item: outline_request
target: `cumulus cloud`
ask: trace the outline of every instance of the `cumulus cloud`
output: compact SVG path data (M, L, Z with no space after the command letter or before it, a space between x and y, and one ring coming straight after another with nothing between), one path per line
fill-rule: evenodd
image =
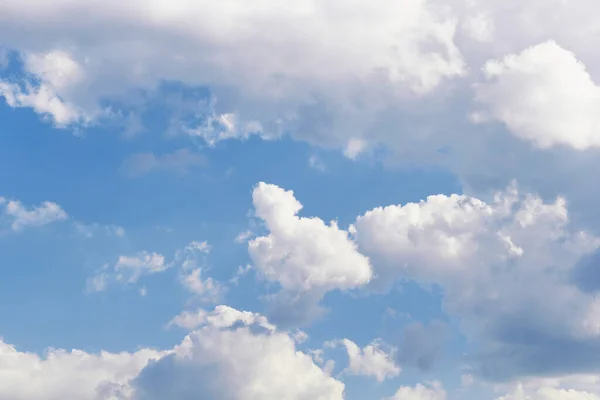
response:
M315 145L338 149L350 156L385 146L392 162L411 165L441 165L453 171L474 195L503 184L515 177L541 191L568 193L573 201L588 202L597 196L592 186L575 183L570 177L598 167L597 157L585 162L569 153L549 152L541 155L534 146L519 147L519 138L538 140L541 135L544 143L572 147L570 143L589 148L594 139L556 133L546 120L534 128L535 117L511 113L511 124L519 126L518 135L505 135L500 124L472 126L465 116L474 109L471 87L483 65L504 64L506 54L523 55L524 49L534 49L537 61L518 59L539 70L538 79L529 80L528 86L548 95L572 95L575 87L585 90L587 102L576 104L588 107L593 82L598 80L600 61L593 38L597 28L598 1L533 0L519 3L482 0L433 0L372 2L355 0L341 13L335 0L322 2L298 1L292 8L276 0L266 0L254 8L242 1L229 2L227 7L205 1L197 2L153 0L150 6L137 0L125 7L115 0L89 5L89 12L96 16L92 25L78 24L81 6L66 0L60 0L54 8L35 0L27 8L13 3L2 5L1 45L20 54L33 91L45 84L65 103L75 108L83 121L108 114L99 104L110 104L114 113L135 121L143 111L128 109L130 104L140 105L140 98L131 99L132 93L148 93L147 101L168 99L161 90L163 82L176 82L201 94L179 105L168 118L177 129L212 144L228 138L246 138L252 132L270 138L285 134ZM480 104L491 119L498 120L492 111L502 112L501 102L510 100L504 91L516 78L515 70L505 68L503 75L483 79L481 87L502 89L502 97L487 98L483 88ZM585 131L586 113L570 103L558 113L563 121L575 121L580 133ZM550 76L572 71L574 81L558 89ZM566 51L542 51L550 37ZM536 101L528 105L532 111L551 109ZM586 204L585 214L595 213L595 205ZM6 83L26 90L22 81ZM539 64L544 57L561 62ZM557 177L551 182L541 178L549 174ZM586 70L574 61L575 56L586 65ZM62 117L62 121L75 121L76 117ZM61 71L74 71L65 79Z
M142 349L132 353L107 353L91 354L81 351L49 350L45 357L17 351L13 346L0 342L0 398L26 400L42 399L55 400L69 398L87 400L127 399L134 400L205 398L228 400L262 400L286 398L292 400L343 400L344 385L314 364L311 357L296 349L294 340L288 333L278 330L261 315L236 310L226 306L218 306L214 311L202 313L191 326L197 329L189 333L180 344L166 351Z
M124 160L120 168L122 173L131 178L137 177L148 174L155 171L160 171L171 172L179 174L185 174L195 167L205 166L207 162L206 158L200 154L194 153L189 150L184 148L172 152L159 155L152 153L140 153L131 155Z
M236 310L225 306L218 306L213 312L194 317L189 326L199 326L196 330L187 335L181 344L175 347L172 354L146 367L132 383L135 392L133 398L147 400L171 398L208 398L217 400L278 400L283 398L293 400L343 400L344 384L336 380L315 364L310 356L296 349L294 339L287 333L278 330L261 315ZM185 324L182 317L177 323Z
M580 150L597 148L595 107L599 66L595 36L600 3L593 1L534 0L523 2L477 0L425 1L354 1L342 12L335 1L262 2L187 2L182 0L121 3L113 0L83 6L75 1L36 1L0 3L0 43L21 53L26 79L0 81L0 93L12 107L30 107L53 120L57 126L88 124L104 114L103 99L124 97L134 88L152 89L164 80L175 80L190 86L206 86L218 101L182 129L212 145L227 138L246 138L251 131L273 132L275 136L284 132L317 145L339 148L352 158L381 143L389 147L402 162L439 163L453 170L469 187L496 184L515 174L554 195L560 185L597 205L588 181L572 179L597 168L597 161L575 159L572 153L553 152L559 146ZM262 275L282 288L274 298L281 304L301 306L313 313L326 291L380 284L387 280L412 279L425 285L436 284L444 288L446 310L464 318L466 331L486 340L489 361L484 369L489 376L559 372L566 369L597 368L599 311L596 291L573 279L573 265L597 249L597 238L573 227L564 201L520 194L510 189L489 202L462 195L432 197L421 203L375 209L359 218L352 230L360 251L343 229L315 218L298 218L299 203L294 199L263 219L270 233L249 243L249 251ZM504 123L514 137L478 127L465 129L456 121L472 105L464 103L464 90L449 94L445 84L483 65L484 77L474 91L484 117ZM42 221L52 214L25 209L23 221ZM300 234L317 236L315 249L299 240ZM545 150L544 154L519 145L517 138ZM81 24L82 12L95 15L93 23ZM339 265L353 264L352 273ZM451 104L453 115L443 114Z
M425 285L437 284L444 290L444 306L448 312L461 318L465 332L488 346L479 356L481 371L489 377L503 379L521 374L555 373L590 368L596 363L595 353L600 341L596 329L598 318L596 297L571 285L570 272L582 257L595 252L600 244L599 238L571 226L565 200L561 198L549 203L532 194L523 194L513 185L487 202L464 195L432 196L421 202L377 208L358 217L352 229L360 251L372 258L377 278L385 283L401 279L410 279Z
M324 128L323 123L311 121L315 104L326 101L336 116L337 134L342 132L347 125L337 117L353 109L364 95L364 89L347 89L357 82L366 88L377 88L367 98L381 98L380 91L402 95L423 95L429 93L447 81L465 75L466 65L454 39L459 18L447 8L426 0L399 3L386 0L374 8L370 2L354 1L345 12L340 12L336 1L317 2L302 0L292 7L277 0L267 0L256 6L237 0L225 7L208 1L190 3L184 0L143 2L136 1L125 8L119 1L112 0L90 10L95 16L94 30L78 24L70 17L82 12L79 5L63 0L54 7L48 7L42 2L29 3L37 9L34 16L20 5L6 4L0 10L3 16L2 45L20 51L26 73L36 78L25 82L6 82L2 92L10 105L33 107L37 112L51 115L57 125L84 124L109 114L102 106L104 99L122 99L136 89L154 89L163 81L177 81L189 86L206 86L217 101L193 123L182 123L185 132L203 139L210 145L227 138L247 138L252 133L271 138L287 131L307 136L313 128ZM365 132L361 131L352 135L359 141ZM328 111L315 110L317 115L328 116ZM275 34L266 34L265 23ZM114 25L129 27L123 32Z
M572 95L575 87L586 91L585 99L590 100L590 76L597 80L600 64L593 33L597 31L598 2L592 1L534 0L518 3L482 0L431 0L403 1L383 0L376 5L364 0L355 0L341 13L335 0L316 2L303 0L290 7L276 0L265 0L255 7L239 0L228 3L227 7L204 1L197 2L152 0L151 6L137 0L125 6L114 0L88 6L95 19L89 26L78 23L82 6L66 0L61 0L52 8L37 0L25 7L11 3L2 5L1 45L20 53L32 89L46 85L66 104L75 105L83 120L106 114L98 104L126 104L130 93L152 92L164 82L178 82L186 88L204 87L201 97L209 106L199 106L197 98L190 100L189 117L175 122L180 129L213 144L228 137L244 138L257 129L246 129L250 125L261 126L260 137L275 137L284 133L319 146L336 148L356 157L362 150L387 146L397 164L441 164L454 172L472 188L481 184L484 174L486 189L510 178L546 172L548 168L574 168L572 155L543 158L531 149L517 149L496 129L492 134L479 126L471 128L464 115L472 109L470 85L488 59L503 63L507 54L522 55L523 49L532 48L538 61L519 60L540 66L538 77L525 86L550 95ZM589 147L591 139L574 139L555 132L545 120L540 128L529 126L536 118L515 113L511 124L520 126L518 136L538 140L541 132L544 143L578 140L577 146ZM572 103L560 110L561 121L576 121L581 134L585 129L586 113ZM509 101L504 92L506 80L514 81L514 70L482 82L484 87L502 89L502 98ZM572 71L574 81L560 89L548 77ZM542 51L548 38L553 38L566 51ZM499 98L485 100L492 110L502 111ZM136 110L117 110L114 115L136 115ZM582 69L570 52L586 63L587 70ZM551 109L534 102L531 111ZM536 186L552 184L533 176ZM61 121L77 120L65 111ZM576 172L598 166L593 161ZM595 198L581 193L585 188L576 188L581 198ZM559 63L540 62L556 58Z
M110 394L126 394L128 381L136 376L146 365L148 361L162 357L166 353L144 348L132 353L112 353L104 352L93 354L78 350L49 349L43 358L33 353L21 352L11 345L0 340L0 399L36 400L38 399L59 400L67 398L87 400L123 399L127 397L110 397Z
M339 343L346 348L349 360L349 365L344 370L345 374L356 375L372 376L379 382L383 382L384 380L398 376L401 371L401 367L397 366L394 360L394 353L396 349L392 348L387 351L383 348L381 341L375 341L361 349L361 348L349 339L344 339Z
M282 290L273 298L281 306L287 307L292 306L297 313L302 309L309 310L304 316L318 312L318 304L325 293L336 289L345 290L359 287L369 282L372 276L372 269L368 258L358 252L347 231L340 229L335 221L327 224L318 218L298 217L302 206L291 191L287 191L275 185L260 182L253 190L253 201L256 216L262 220L269 232L267 236L259 236L248 243L248 250L257 270L265 279L278 283Z
M5 218L7 218L10 224L10 228L14 231L20 231L28 227L39 227L47 225L54 222L66 220L68 217L67 213L56 203L48 201L43 202L38 206L28 207L24 205L19 201L0 198L0 207Z
M480 114L477 118L492 118L505 123L511 132L541 148L547 148L558 145L565 145L581 150L600 146L600 118L597 111L600 106L600 88L594 82L585 67L573 53L560 47L556 42L549 41L529 48L517 54L511 54L499 60L488 61L484 67L486 82L476 85L476 100L484 105L488 115Z

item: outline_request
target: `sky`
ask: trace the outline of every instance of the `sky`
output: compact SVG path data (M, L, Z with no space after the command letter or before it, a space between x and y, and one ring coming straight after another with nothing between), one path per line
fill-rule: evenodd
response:
M597 50L600 3L590 0L298 0L144 1L0 0L0 311L0 400L600 400L600 189L594 176L600 167L600 60Z

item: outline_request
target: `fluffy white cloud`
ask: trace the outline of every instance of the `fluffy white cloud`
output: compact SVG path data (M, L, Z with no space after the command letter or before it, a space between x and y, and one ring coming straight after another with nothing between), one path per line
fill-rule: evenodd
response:
M66 220L68 217L67 213L57 204L53 202L46 201L38 206L30 207L24 206L20 201L12 200L7 200L1 197L0 205L3 209L3 214L9 219L11 230L18 231L28 227L40 227L58 221Z
M560 346L570 358L570 368L584 368L594 361L586 357L600 344L597 332L599 316L595 294L583 291L573 284L570 275L582 257L594 253L600 245L600 240L589 233L575 229L570 223L565 200L559 197L555 202L546 202L532 194L521 195L514 185L488 202L462 195L430 196L426 201L373 209L359 217L352 229L360 251L371 257L377 278L373 283L386 285L399 279L412 279L424 285L438 284L444 289L444 304L447 311L462 318L464 331L488 344L483 371L496 378L522 373L534 374L546 369L561 369L561 356L553 350ZM546 357L544 363L536 363L531 357ZM517 347L522 358L509 356ZM531 338L524 350L523 337Z
M382 348L381 343L376 341L366 346L362 349L353 342L347 339L342 339L341 344L346 348L349 359L349 366L343 371L352 375L362 375L374 377L377 381L382 382L386 379L400 375L401 369L396 364L394 360L394 349L392 348L389 352Z
M325 292L337 289L345 290L361 286L369 282L372 276L372 269L368 258L358 252L355 243L350 239L347 231L340 229L334 220L328 225L318 218L297 217L302 206L291 191L287 191L277 186L260 182L253 191L253 200L256 217L262 219L269 232L267 236L258 237L248 242L248 250L258 272L267 280L277 282L281 287L279 301L283 297L296 303L302 299L309 303L303 306L311 307L318 303Z
M95 15L93 28L74 22L82 11L79 4L64 0L51 7L38 0L31 0L26 8L12 4L1 5L2 24L0 45L17 50L23 56L25 72L34 79L2 81L1 93L12 107L27 106L42 114L50 115L58 126L90 123L106 117L122 118L118 104L136 104L130 98L142 88L152 92L164 81L180 82L185 86L207 86L212 94L204 106L198 106L198 99L192 100L191 118L173 121L177 130L202 139L210 145L229 138L246 138L254 133L268 139L288 132L312 142L347 149L350 156L358 154L371 140L364 137L380 119L377 113L399 102L401 98L429 94L445 82L465 75L466 65L454 39L459 18L454 11L431 0L402 1L382 0L375 8L371 2L355 0L341 13L337 0L320 1L302 0L291 6L280 0L263 0L250 6L242 0L229 1L224 5L204 0L199 2L154 0L149 3L137 0L126 6L115 0L89 5L89 12ZM104 108L107 99L112 100L113 110Z
M38 84L30 82L21 83L14 83L4 80L0 82L0 95L4 97L9 105L13 107L30 107L39 113L50 117L58 127L78 123L84 124L91 121L94 116L88 115L74 104L64 100L64 96L68 97L74 86L83 81L83 69L66 51L56 50L45 53L26 53L23 60L25 69L39 80Z
M401 3L385 0L377 8L364 1L354 1L347 12L340 12L335 1L315 2L303 0L291 6L277 0L265 0L253 7L242 1L236 0L220 5L205 1L191 3L184 0L169 2L155 0L148 4L137 1L126 7L114 0L107 2L97 9L96 28L117 22L131 23L130 34L137 42L123 43L119 35L93 34L97 30L89 30L87 49L71 46L70 50L81 58L68 54L65 49L39 52L69 33L76 44L86 29L65 16L80 13L80 6L64 0L50 8L41 1L30 1L26 7L9 3L2 5L4 44L28 51L25 63L28 70L59 88L92 74L102 74L115 80L121 72L126 74L121 82L131 79L131 84L152 83L153 79L168 78L197 82L206 81L222 85L246 86L246 90L272 97L279 97L288 85L299 91L298 83L317 80L325 84L330 81L343 82L358 76L366 78L379 72L391 82L405 85L414 90L427 92L443 79L461 74L465 65L452 39L457 22L434 4L423 0ZM28 35L18 35L21 27L10 22L20 18L31 30ZM265 21L278 33L266 35L262 28ZM110 60L117 71L102 71L101 67ZM47 28L61 26L51 37L44 37ZM129 68L111 50L133 62ZM172 37L179 42L179 46L172 46L167 37ZM159 61L166 55L175 62Z
M105 352L92 354L77 350L72 351L49 349L44 357L31 353L20 352L13 346L0 341L0 399L27 400L61 400L67 398L87 400L123 399L127 397L111 397L119 392L124 395L129 390L127 386L128 381L136 376L145 367L149 360L161 358L165 353L148 349L144 349L131 353L120 353L116 354Z
M485 106L489 115L481 114L479 118L492 118L503 122L517 136L532 143L541 148L547 148L557 145L567 145L579 150L600 146L600 118L597 111L600 106L600 88L594 83L585 67L572 52L567 51L554 42L550 41L529 48L518 54L511 54L502 59L489 61L485 64L484 73L487 81L476 86L476 99Z
M218 400L277 400L281 399L300 400L343 400L344 385L330 376L315 364L310 356L296 349L294 339L287 333L279 331L262 316L247 312L243 312L224 306L220 306L210 313L200 313L193 317L181 316L175 319L176 323L187 326L199 326L174 348L172 354L147 367L132 384L135 390L134 398L147 400L171 398L208 398Z
M249 242L249 252L258 269L267 279L279 282L284 289L301 291L315 288L322 288L326 290L338 289L348 289L363 285L371 280L372 272L368 259L357 251L356 246L348 236L348 232L339 228L334 220L328 226L321 219L296 216L303 206L294 196L293 191L287 191L277 186L260 182L253 191L253 201L256 216L265 222L269 235L256 238Z
M216 306L214 312L210 313L202 309L199 309L193 312L189 311L184 311L169 322L168 326L178 326L185 329L192 330L204 325L209 324L221 328L229 327L238 321L240 321L247 325L258 324L272 332L277 328L268 322L267 318L255 313L244 311L239 311L223 305Z
M439 382L433 382L427 385L419 384L413 387L405 386L399 388L395 395L386 400L446 400L446 393Z
M209 398L217 400L278 400L283 398L293 400L343 400L344 385L314 364L310 356L297 350L294 339L287 333L279 331L261 315L236 310L226 306L219 306L212 312L199 313L193 324L182 323L187 317L178 316L173 323L197 329L187 335L180 344L169 350L161 352L144 348L133 353L112 354L105 352L91 354L76 350L70 351L50 349L45 357L18 351L12 346L0 341L0 398L16 400L56 400L68 398L86 400L146 400L172 398Z
M554 152L543 155L528 146L521 148L517 137L498 133L499 125L473 126L464 117L473 110L471 84L478 79L478 70L490 59L498 60L553 39L585 63L587 72L563 54L559 67L547 63L540 67L541 76L564 66L575 73L577 86L587 87L586 72L597 83L600 65L594 38L600 6L596 1L531 0L523 3L494 0L380 0L377 4L364 0L354 0L341 12L336 0L317 2L301 0L292 7L278 0L263 0L256 7L238 0L219 5L207 1L191 2L186 0L119 3L115 0L86 5L86 11L73 1L61 0L51 7L39 0L30 0L22 4L1 4L0 45L21 53L33 92L44 85L81 118L64 111L61 121L84 121L108 114L99 104L111 104L114 116L124 115L126 124L143 125L144 101L167 100L161 82L179 82L183 88L206 86L210 95L176 101L169 119L174 130L202 138L210 144L231 137L244 138L257 131L263 137L275 137L284 133L316 145L339 149L351 157L386 145L393 162L412 165L439 164L450 169L473 190L496 188L514 177L532 185L550 187L556 195L561 185L574 201L589 201L597 196L591 185L577 185L570 177L598 167L596 161L573 160L573 155ZM564 141L567 136L555 132L545 120L541 127L529 127L527 135L552 132ZM552 80L529 84L545 93L560 94ZM586 117L578 107L571 116L559 110L566 120L584 121ZM94 14L94 24L79 24L83 11ZM29 90L22 82L6 81L4 86L18 83L21 93ZM552 182L541 178L545 173L557 176ZM569 83L564 90L567 96L576 85ZM595 211L595 205L586 205L588 214ZM414 92L435 95L414 96ZM496 85L492 79L483 86Z
M129 98L141 88L149 90L151 99L164 94L153 92L163 81L179 82L184 86L207 86L212 96L201 106L195 98L184 104L188 118L180 118L177 112L171 117L179 130L205 139L209 144L231 137L246 137L260 125L260 136L271 137L286 133L314 144L344 150L350 157L385 144L391 151L394 161L408 164L441 163L473 186L485 178L509 179L570 162L562 158L532 159L533 151L504 149L508 144L483 129L466 124L464 116L471 109L468 87L485 61L517 53L552 38L585 62L588 72L597 82L600 64L593 38L597 28L598 1L532 0L518 3L495 0L380 0L377 4L364 0L354 0L341 12L336 0L317 2L301 0L292 7L279 0L262 0L258 6L235 0L220 6L208 1L190 2L186 0L119 3L115 0L85 5L94 18L94 24L80 24L81 5L68 0L59 0L52 8L40 0L28 0L25 6L12 2L1 5L2 24L0 44L21 52L26 70L37 82L15 88L15 82L4 82L8 98L15 98L14 92L30 92L46 86L75 113L55 112L61 121L87 120L107 113L100 106L106 98L115 108L126 103L123 116L141 122L127 106L144 100ZM540 67L542 77L564 66L580 77L566 85L565 94L570 95L575 87L587 88L586 73L566 56L558 56L559 66L547 63ZM529 127L527 135L552 132L564 141L566 136L543 123L542 127ZM572 116L565 114L568 106L558 114L582 124L586 117L578 107ZM546 93L559 94L553 81L548 81L549 88L542 88L546 81L531 84ZM407 93L431 93L439 89L435 96L412 96ZM459 80L468 70L472 76ZM532 177L539 187L541 179Z

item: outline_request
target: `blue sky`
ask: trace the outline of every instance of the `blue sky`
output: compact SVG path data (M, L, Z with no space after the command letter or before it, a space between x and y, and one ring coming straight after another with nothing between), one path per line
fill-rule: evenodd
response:
M455 400L599 400L600 301L596 270L600 240L596 186L589 180L598 166L600 86L593 41L581 37L596 24L597 4L585 0L551 5L535 1L511 8L500 2L451 0L442 11L437 1L326 2L238 2L133 1L129 9L115 1L88 4L95 18L83 17L81 5L59 0L53 8L40 0L0 4L0 59L0 229L0 400L58 399L107 400L195 399L234 400ZM532 31L527 22L535 15L546 15ZM552 15L578 24L556 24Z

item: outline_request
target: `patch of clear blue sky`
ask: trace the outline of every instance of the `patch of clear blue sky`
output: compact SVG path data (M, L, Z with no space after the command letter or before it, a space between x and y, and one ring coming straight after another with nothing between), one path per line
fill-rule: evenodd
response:
M0 104L0 154L4 167L0 171L0 195L20 200L28 206L47 200L58 202L74 219L87 223L122 225L128 233L124 239L100 235L91 239L76 237L68 222L5 236L0 241L2 279L0 283L0 335L23 350L41 352L47 347L119 351L143 346L166 347L179 341L183 333L177 330L165 331L164 324L181 311L188 297L177 282L176 271L143 278L135 288L109 287L106 292L93 295L84 294L85 279L105 263L114 263L118 255L130 255L142 250L161 252L169 261L175 252L192 240L206 240L214 247L209 257L209 276L222 281L229 279L238 267L249 262L245 246L232 242L236 235L248 228L247 212L252 208L251 191L256 182L263 181L293 190L304 206L301 215L338 220L344 228L360 214L374 207L420 200L431 194L460 192L460 187L452 175L440 170L391 170L371 161L350 161L336 152L317 152L308 145L287 139L267 142L257 139L221 142L214 148L198 148L184 135L165 137L171 114L169 106L157 98L142 112L146 131L131 139L125 139L113 128L98 127L87 129L82 137L73 136L69 130L55 129L28 109L13 109ZM325 303L331 310L328 316L307 329L311 336L310 346L317 347L325 340L347 337L363 346L378 336L393 341L400 336L403 325L411 321L447 320L441 308L439 295L434 295L409 284L405 289L386 296L373 296L357 299L346 294L334 293L328 296ZM119 172L122 161L133 153L150 152L160 155L185 147L205 155L208 163L183 175L156 171L132 180ZM223 302L236 308L263 311L259 296L265 293L260 283L248 275L238 287L231 287ZM160 89L175 99L193 100L206 95L206 91L183 89L174 83ZM450 335L446 352L448 360L458 360L465 346L455 332ZM388 306L415 317L409 321L388 321L384 315ZM353 382L351 393L358 398L374 394L372 384ZM456 381L456 365L448 366L443 373L438 367L432 379L448 375ZM309 167L308 158L316 154L324 164L326 172ZM402 382L422 380L422 376L409 369L401 376ZM384 395L391 395L392 385L378 387ZM136 288L147 286L148 296L140 297Z

